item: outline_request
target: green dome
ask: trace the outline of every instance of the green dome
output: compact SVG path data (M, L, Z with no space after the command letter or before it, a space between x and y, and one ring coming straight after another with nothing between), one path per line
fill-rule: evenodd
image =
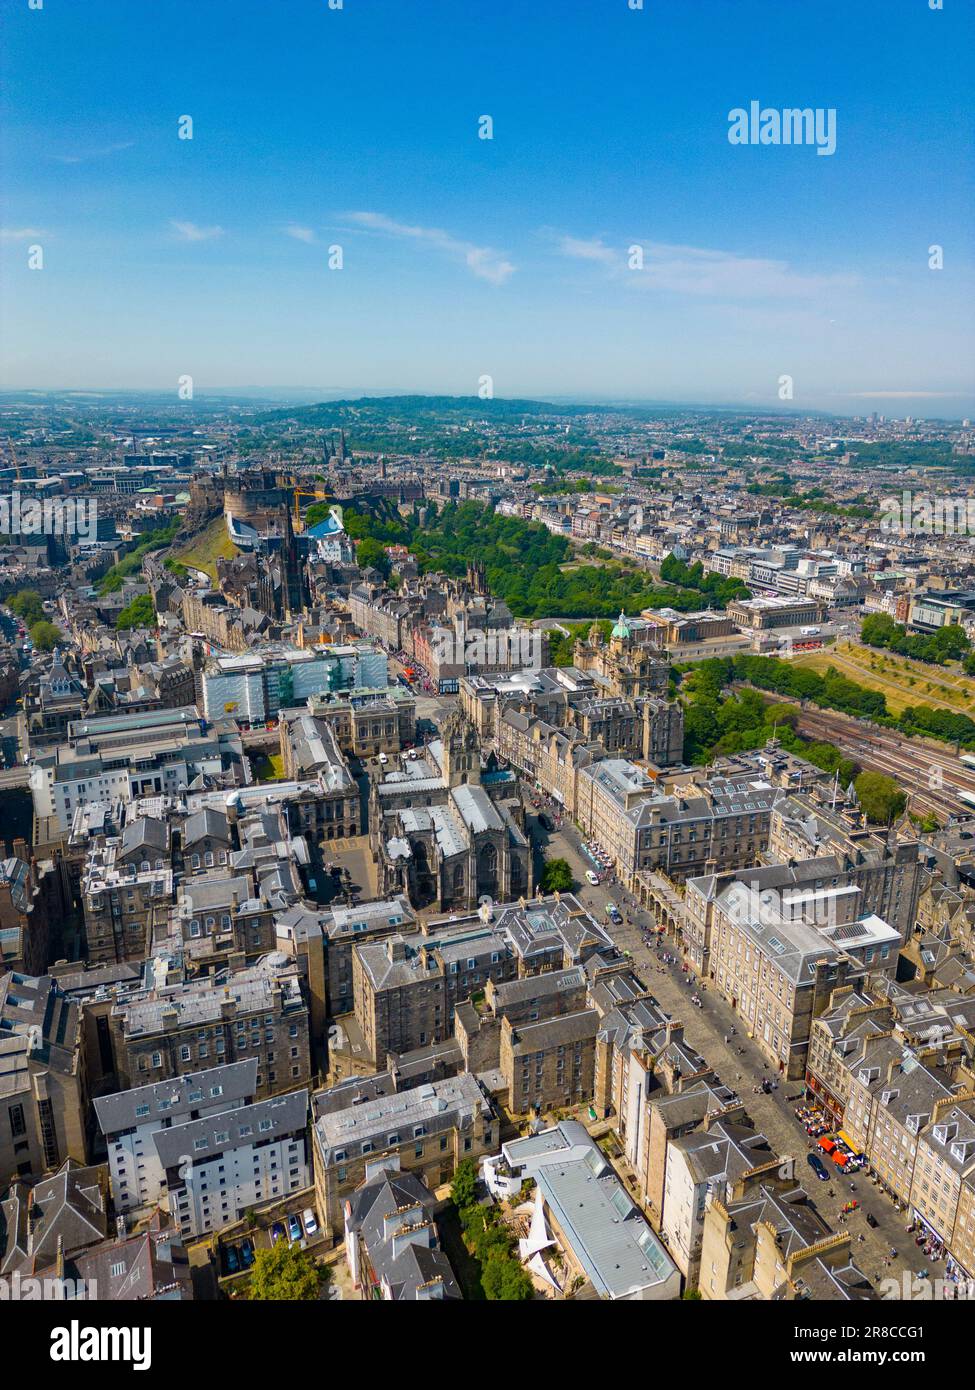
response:
M631 634L625 618L625 614L622 609L618 619L612 630L612 638L628 639Z

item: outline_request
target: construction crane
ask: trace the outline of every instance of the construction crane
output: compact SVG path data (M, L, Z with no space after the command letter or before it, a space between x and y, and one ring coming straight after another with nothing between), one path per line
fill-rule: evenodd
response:
M293 528L297 534L305 528L302 516L300 499L304 497L311 498L321 501L330 500L334 494L324 488L305 489L295 486L293 490L294 503Z

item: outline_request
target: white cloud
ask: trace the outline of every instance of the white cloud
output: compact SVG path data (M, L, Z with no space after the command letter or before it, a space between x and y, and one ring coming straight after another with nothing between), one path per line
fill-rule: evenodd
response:
M296 224L290 224L283 229L286 235L296 240L309 244L313 244L317 241L314 231L310 228Z
M47 235L49 234L42 229L30 228L0 228L0 240L5 241L13 241L30 240Z
M71 165L78 164L102 157L134 147L135 141L124 141L74 154L60 155L52 155L53 159L58 162Z
M582 239L566 235L558 237L558 248L561 254L571 258L597 262L612 268L622 268L624 262L623 251L606 245L600 238Z
M503 284L515 270L514 265L491 247L475 245L458 238L443 230L401 223L381 213L360 211L345 214L346 218L360 227L383 234L424 243L456 260L463 262L476 277L497 285Z
M219 226L203 227L189 221L183 221L172 219L170 223L179 240L187 242L200 242L218 238L224 234L224 229Z
M677 294L732 300L813 298L832 290L849 289L858 283L857 277L843 274L821 275L804 274L792 268L787 261L761 257L746 257L731 252L633 239L616 247L608 245L600 238L583 239L562 234L557 240L557 250L565 257L601 264L615 276L625 276L627 282L637 288L661 290ZM629 270L628 265L629 246L638 244L643 247L644 265L643 270Z

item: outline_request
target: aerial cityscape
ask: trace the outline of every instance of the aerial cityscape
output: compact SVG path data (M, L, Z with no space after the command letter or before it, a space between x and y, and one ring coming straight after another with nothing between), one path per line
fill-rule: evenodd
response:
M399 6L355 0L200 6L24 1L5 16L0 424L0 1299L51 1305L51 1361L179 1365L150 1333L158 1303L215 1317L247 1302L709 1302L669 1329L781 1315L784 1359L924 1363L923 1314L975 1297L975 477L971 126L961 115L973 24L958 4L830 5L823 25L764 2L572 6ZM929 154L907 133L925 103ZM863 64L865 35L882 50L884 73Z

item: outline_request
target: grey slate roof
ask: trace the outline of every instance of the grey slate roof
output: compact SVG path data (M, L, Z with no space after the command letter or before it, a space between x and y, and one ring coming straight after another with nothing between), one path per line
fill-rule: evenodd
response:
M176 1166L188 1155L194 1160L204 1162L232 1148L258 1143L261 1139L277 1140L286 1135L296 1133L305 1128L308 1108L308 1090L300 1090L240 1107L235 1110L205 1117L165 1130L156 1131L152 1136L159 1159L165 1168Z
M254 1095L257 1088L257 1057L250 1058L142 1086L95 1099L93 1105L103 1134L108 1135L164 1117L178 1123L195 1111L212 1106L227 1106ZM140 1113L147 1107L149 1113Z

